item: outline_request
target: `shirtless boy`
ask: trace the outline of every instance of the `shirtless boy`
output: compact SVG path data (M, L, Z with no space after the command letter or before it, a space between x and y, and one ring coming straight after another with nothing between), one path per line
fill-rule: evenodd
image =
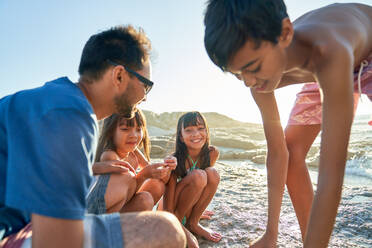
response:
M268 219L266 233L252 245L255 247L275 247L278 233L278 224L283 192L286 182L299 221L305 247L327 247L334 223L341 195L349 137L353 116L353 92L365 93L372 101L372 6L352 3L346 4L333 4L307 13L292 23L288 17L285 5L282 0L233 0L227 1L209 0L204 20L205 26L205 46L211 60L224 71L233 74L251 88L251 93L261 112L268 150L267 156L268 198ZM288 85L306 82L317 82L322 92L321 120L313 125L289 125L285 133L282 128L274 94L275 89ZM313 200L312 186L305 162L296 164L296 159L302 160L305 156L321 127L322 131L317 191ZM311 117L320 113L310 113Z

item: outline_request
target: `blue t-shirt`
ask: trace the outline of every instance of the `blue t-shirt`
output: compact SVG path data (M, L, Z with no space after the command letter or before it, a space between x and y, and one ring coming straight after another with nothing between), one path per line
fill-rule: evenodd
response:
M34 213L46 216L65 219L83 219L85 210L85 198L93 177L91 169L97 144L98 126L96 117L90 104L80 89L66 77L46 83L43 87L18 92L0 99L0 204L23 211L29 214Z

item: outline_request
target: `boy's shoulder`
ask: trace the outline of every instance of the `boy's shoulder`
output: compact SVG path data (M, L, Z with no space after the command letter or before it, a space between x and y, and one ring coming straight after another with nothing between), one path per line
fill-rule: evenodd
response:
M322 43L322 41L336 40L342 37L347 42L354 42L358 39L361 39L365 34L371 33L372 19L372 6L353 3L345 3L343 4L332 4L306 13L293 22L295 32L302 40L307 41L310 45Z
M297 51L299 55L306 46L306 51L310 51L307 65L311 66L312 62L319 64L323 61L338 57L339 54L350 53L350 58L354 58L354 61L360 61L369 55L372 49L372 7L366 5L349 3L347 4L333 4L308 12L293 22L295 37L293 42L297 44Z

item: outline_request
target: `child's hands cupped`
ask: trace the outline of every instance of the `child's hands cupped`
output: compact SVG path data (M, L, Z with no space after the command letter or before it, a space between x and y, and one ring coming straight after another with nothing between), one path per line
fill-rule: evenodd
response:
M148 170L148 178L161 179L166 176L169 169L167 168L165 163L153 163L144 168L146 170Z
M92 167L93 173L94 175L107 174L118 174L130 172L136 174L136 173L133 167L128 163L123 161L115 160L109 160L111 161L95 162Z
M177 164L177 158L173 156L169 155L171 156L168 156L165 158L164 159L165 166L171 170L174 170L176 168Z

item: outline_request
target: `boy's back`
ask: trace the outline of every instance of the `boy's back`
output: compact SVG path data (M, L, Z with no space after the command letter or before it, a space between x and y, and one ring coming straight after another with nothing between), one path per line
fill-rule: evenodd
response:
M315 64L322 60L321 56L333 50L348 48L354 56L353 63L353 67L359 66L362 61L372 54L372 7L362 4L348 3L346 4L333 4L307 13L297 19L293 23L295 32L293 45L299 46L297 56L307 56L307 60L299 70L291 70L290 72L284 73L280 87L294 83L300 83L312 81L316 81L313 75L316 71ZM309 51L311 52L305 53L302 51Z

